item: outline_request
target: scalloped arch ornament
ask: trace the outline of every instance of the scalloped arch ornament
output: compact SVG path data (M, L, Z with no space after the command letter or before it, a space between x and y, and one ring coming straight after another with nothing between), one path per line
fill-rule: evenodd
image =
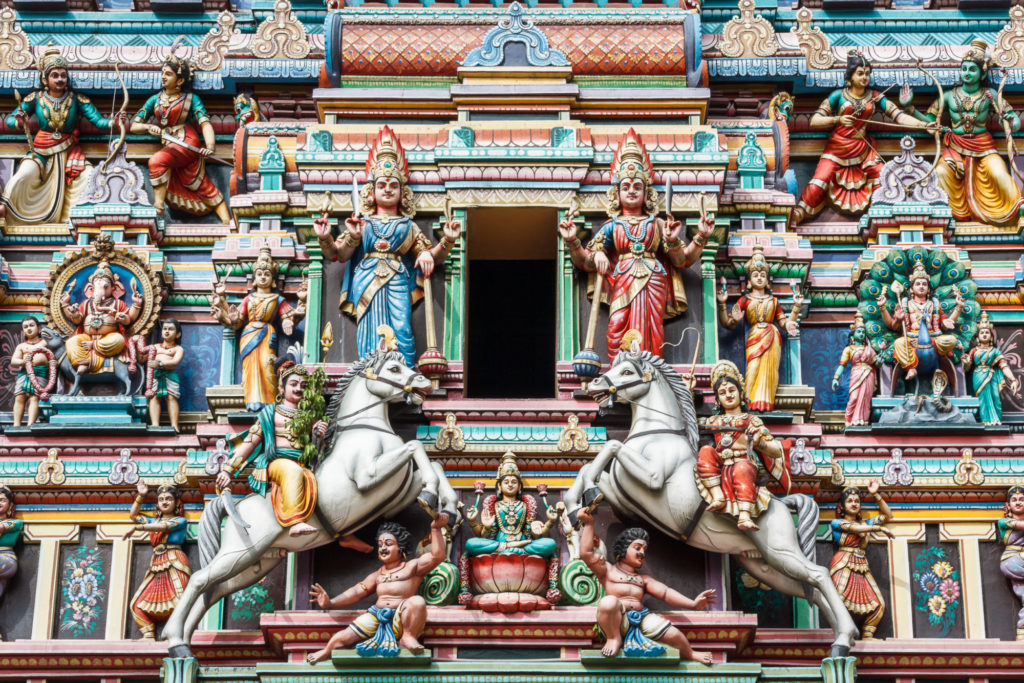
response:
M509 9L507 16L485 35L482 45L472 50L460 65L466 67L490 67L501 66L504 60L506 46L512 42L525 44L527 64L534 67L547 67L570 66L569 61L561 51L550 47L547 36L531 22L523 18L523 9L519 2L514 2Z

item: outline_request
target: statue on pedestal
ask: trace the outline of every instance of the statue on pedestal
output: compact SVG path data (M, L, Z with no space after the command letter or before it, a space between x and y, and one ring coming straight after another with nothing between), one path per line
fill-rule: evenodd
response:
M21 323L23 340L16 348L10 360L11 367L18 370L15 382L13 413L13 425L20 428L27 406L28 412L27 423L30 427L39 418L39 400L48 400L49 394L56 382L56 358L41 335L40 321L33 316L26 316Z
M101 131L110 131L113 121L103 117L87 96L73 92L66 61L57 48L49 47L37 60L42 89L26 95L6 121L7 128L24 130L29 144L29 152L5 187L0 203L0 209L6 208L6 222L10 225L26 225L46 223L67 223L71 207L78 203L88 183L88 179L93 170L79 144L80 129L83 117ZM33 137L28 130L28 120L34 114L39 131ZM122 113L114 118L122 128L127 124Z
M202 100L192 91L193 67L187 60L174 55L177 43L172 46L160 72L161 90L149 98L133 119L130 131L135 134L148 134L160 140L162 148L148 159L148 167L154 194L153 208L162 215L168 202L177 209L193 215L202 216L215 212L223 224L231 223L231 215L223 196L207 173L206 160L213 155L216 143L214 130Z
M445 221L441 243L434 246L411 219L415 214L415 201L409 182L408 160L397 136L389 127L383 126L370 151L366 166L367 182L357 194L353 178L353 215L345 221L346 229L338 239L332 240L329 220L325 215L315 220L314 229L326 259L349 263L343 277L340 306L342 311L354 316L357 322L357 350L361 357L373 351L377 342L378 328L385 324L393 330L400 350L411 367L416 361L416 352L411 323L412 306L424 296L420 283L431 275L435 265L444 261L459 238L461 227L459 221Z
M161 410L161 398L166 401L169 421L175 431L179 431L179 410L180 384L178 369L184 358L184 348L180 345L181 335L181 325L175 318L166 318L161 323L161 342L147 347L140 348L140 352L148 354L145 394L149 400L149 413L152 427L160 426Z
M460 603L490 611L495 609L521 611L547 607L558 601L556 541L546 536L559 513L546 504L546 486L540 488L547 519L543 522L538 519L537 503L532 496L524 495L522 479L514 453L508 452L503 456L497 473L495 491L481 503L484 487L483 482L476 482L476 503L465 516L478 537L467 540L464 554L460 561L461 586Z
M147 484L140 480L137 485L138 493L128 514L134 525L124 536L126 540L139 531L149 532L149 540L153 548L150 566L131 601L131 612L144 639L154 639L157 622L165 621L173 611L188 582L191 572L189 561L182 547L187 534L187 521L183 515L180 493L175 486L161 486L157 491L156 515L151 517L140 514L141 508L149 489Z
M989 118L998 119L1008 140L1021 128L1020 118L1002 97L1002 85L998 91L989 86L989 58L985 41L976 38L965 53L960 66L961 84L944 93L939 89L940 96L924 114L913 109L911 92L906 87L901 93L900 102L912 116L925 123L941 123L943 110L948 113L950 126L943 138L941 161L936 168L939 185L946 193L954 218L959 221L974 221L997 226L1020 225L1024 199L1018 186L996 148L994 139L988 129Z
M1024 486L1017 485L1008 489L1004 511L1004 517L997 521L997 531L1004 548L1000 561L1000 570L1009 581L1013 591L1021 603L1021 607L1016 624L1016 641L1024 641Z
M610 305L607 341L609 360L614 360L627 330L637 330L641 338L641 348L661 356L664 343L664 320L686 312L687 304L680 270L699 260L701 252L714 229L714 219L702 215L698 233L687 246L681 241L682 223L671 216L671 205L667 220L657 217L659 197L653 186L653 167L640 136L630 128L620 143L612 162L612 187L608 189L607 211L611 219L600 228L586 247L582 247L571 215L557 227L573 264L593 276L589 290Z
M751 257L744 266L747 279L747 288L729 312L726 311L727 294L723 278L722 285L717 294L720 323L729 330L745 318L749 328L745 346L746 363L744 391L750 408L757 411L771 411L774 407L776 393L778 387L782 353L782 338L778 327L784 326L789 335L797 335L798 323L803 297L798 287L794 287L793 306L787 318L769 283L769 267L761 246L755 246Z
M15 504L13 492L8 487L0 485L0 599L3 596L7 583L16 574L18 567L17 557L14 551L14 546L20 537L23 529L23 521L15 518Z
M302 284L297 294L298 304L294 309L276 289L277 267L272 258L270 248L263 246L253 266L253 285L256 291L245 296L237 307L227 305L226 286L223 282L216 282L211 300L211 315L221 324L234 329L242 329L239 340L242 363L242 382L247 410L254 412L259 411L262 407L275 403L278 383L273 367L277 344L276 323L286 335L292 335L295 323L305 318L306 282Z
M424 648L418 639L426 623L426 601L417 592L425 576L444 561L446 545L442 533L448 522L448 515L440 512L431 524L430 553L408 560L410 549L410 533L400 524L389 522L379 526L376 538L378 556L383 566L343 593L331 598L320 584L314 583L310 591L311 600L322 609L336 609L350 605L376 593L377 601L368 611L358 617L345 629L334 634L324 648L307 656L307 662L314 664L328 658L333 650L354 645L360 655L396 656L403 647L413 654L421 654Z
M830 563L830 573L833 582L843 598L845 606L852 615L863 616L862 639L871 639L885 612L885 602L871 572L864 552L872 534L882 534L895 539L893 532L882 526L893 519L893 514L879 493L880 481L875 479L869 483L868 492L878 504L879 514L865 521L861 515L862 505L859 490L854 487L846 488L841 492L836 511L836 518L829 524L836 551Z
M627 656L658 656L666 651L654 641L662 642L679 650L682 659L712 664L712 652L693 650L684 634L663 617L653 613L643 606L643 597L650 595L673 606L686 609L703 610L715 602L715 589L707 589L692 600L648 575L638 573L644 563L649 541L649 534L641 528L630 528L619 534L613 545L613 562L609 562L595 551L593 517L584 509L577 517L583 525L580 542L580 556L603 584L606 594L597 604L597 622L607 640L602 652L606 657L614 657L621 651Z
M230 484L231 476L252 462L255 469L249 477L249 485L256 494L265 495L269 492L277 522L294 537L315 533L317 529L306 522L316 510L317 494L317 481L298 442L298 435L293 431L292 424L298 413L309 373L305 367L286 360L279 370L278 384L280 393L278 403L266 405L258 412L254 426L230 438L229 447L232 456L217 476L217 489L226 489ZM320 418L312 427L313 433L321 439L326 433L328 424Z
M883 164L875 142L867 133L873 115L879 113L904 127L933 128L938 125L919 121L901 110L881 92L869 88L872 69L872 63L855 48L847 54L845 87L834 91L821 103L809 122L810 129L832 131L813 175L792 214L793 225L819 214L827 205L840 213L859 215L868 208ZM909 96L909 87L903 91Z
M759 530L753 519L767 508L772 496L765 487L758 485L759 471L763 470L788 493L790 486L790 472L787 457L782 443L774 438L761 419L746 412L741 375L732 361L724 360L716 363L711 372L711 384L718 407L715 415L700 419L700 425L713 434L715 445L703 446L698 453L695 473L699 492L708 504L707 512L722 511L737 518L737 528L741 530Z
M964 358L965 370L974 367L972 377L974 392L979 402L978 412L980 421L986 425L1002 425L1002 405L1000 393L1008 382L1012 393L1017 394L1021 385L1013 374L1003 354L995 345L994 329L986 312L982 312L977 328L976 344Z
M859 311L855 315L855 322L851 327L848 344L843 350L839 363L835 371L831 387L834 393L838 390L840 378L845 367L850 364L850 378L847 405L845 415L845 423L847 427L869 424L871 417L871 402L876 386L876 366L879 362L877 354L868 342L863 316Z

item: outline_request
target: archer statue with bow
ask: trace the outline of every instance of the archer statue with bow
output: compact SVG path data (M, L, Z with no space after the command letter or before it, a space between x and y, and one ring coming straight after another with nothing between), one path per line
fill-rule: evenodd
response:
M821 103L809 122L810 128L817 130L833 129L812 178L804 189L793 213L793 225L819 213L827 206L843 214L858 215L868 208L884 162L878 153L873 139L867 135L868 124L881 124L891 127L922 129L936 126L929 121L919 120L903 112L881 92L869 88L872 69L870 61L855 49L848 52L844 88L835 90ZM874 113L880 113L894 122L870 121ZM903 88L909 97L909 88Z
M78 142L83 118L101 131L109 131L115 120L124 131L126 119L123 110L111 119L103 117L88 97L73 90L66 61L57 48L49 47L37 60L41 89L25 96L5 121L8 128L24 130L29 149L18 169L7 185L0 201L0 217L5 216L7 225L32 225L67 222L71 207L75 206L88 185L89 176L93 170ZM38 129L33 137L27 126L34 115Z
M1019 225L1024 204L1019 187L997 151L994 139L987 129L988 118L999 118L1006 134L1010 166L1020 176L1013 162L1012 133L1021 129L1020 118L1002 98L1002 85L996 90L989 86L987 44L981 40L973 40L960 63L961 84L944 94L939 86L939 98L923 113L913 110L910 91L901 92L900 102L915 118L923 122L941 122L943 109L948 112L950 129L944 129L941 162L938 155L934 167L940 187L947 193L954 218L1001 226Z

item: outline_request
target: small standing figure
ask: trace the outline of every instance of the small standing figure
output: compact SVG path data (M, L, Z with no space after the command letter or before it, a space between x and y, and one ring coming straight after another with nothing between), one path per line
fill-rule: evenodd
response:
M769 265L763 254L762 246L755 246L751 257L744 266L747 279L747 287L729 313L725 310L728 296L723 279L717 294L720 322L725 327L732 330L744 317L749 327L745 348L746 365L745 376L745 393L751 409L758 411L772 411L778 386L782 352L782 338L778 326L784 326L790 337L798 334L798 322L803 298L798 286L794 286L793 306L787 318L778 299L772 292L769 282Z
M376 538L378 556L383 566L352 587L331 599L320 584L314 583L310 591L311 600L322 609L336 609L350 605L376 593L377 601L367 612L359 616L345 629L334 634L323 649L307 655L307 661L311 664L326 660L333 650L354 645L359 654L369 656L377 655L396 656L402 647L414 654L422 654L424 647L418 640L426 623L426 602L417 592L424 577L445 560L446 544L441 531L448 525L448 515L440 512L430 526L430 552L413 560L406 559L410 549L410 533L400 524L390 522L380 525Z
M290 536L301 536L314 533L318 530L307 522L316 509L317 489L316 477L307 465L301 445L292 425L299 410L309 373L305 367L286 360L279 369L280 397L278 403L265 405L257 414L256 421L249 429L230 437L229 448L233 456L223 466L215 482L219 490L229 487L232 475L251 463L255 467L248 479L252 491L260 496L269 494L277 521L283 527L289 529ZM327 423L319 419L312 427L312 433L321 439L326 432Z
M551 512L545 522L537 520L537 503L533 497L524 495L521 475L514 455L510 452L504 455L497 473L496 493L488 496L481 511L479 505L474 505L465 516L479 537L466 541L465 552L468 557L488 553L511 554L528 554L550 558L556 549L556 541L546 536L558 514ZM478 502L483 482L479 482L477 490Z
M714 218L701 216L698 232L687 246L681 241L682 223L671 216L671 206L667 220L657 217L659 198L653 186L653 167L642 140L631 128L620 143L612 163L613 176L606 203L610 219L598 231L585 248L577 236L577 228L571 217L557 226L574 266L608 281L600 296L610 304L607 343L609 360L614 361L627 330L639 330L641 349L660 356L664 345L664 320L681 315L687 308L681 270L696 262L714 229Z
M137 494L128 516L135 525L123 536L126 540L139 531L149 532L149 540L153 548L150 566L132 599L130 609L144 639L155 639L156 622L166 620L173 611L190 578L191 572L188 559L182 547L186 537L187 521L183 515L180 493L173 485L162 486L158 489L155 516L140 515L141 508L149 489L147 484L140 480L137 485Z
M193 215L204 216L214 211L223 224L231 223L231 215L224 198L207 173L206 159L214 153L216 143L214 130L202 100L192 91L193 69L186 59L174 55L175 44L162 66L160 75L162 90L150 97L135 116L131 126L131 133L148 134L161 141L162 148L148 159L148 165L154 196L153 206L159 214L164 213L167 201L176 208Z
M13 413L14 426L20 428L27 404L28 411L27 423L30 427L38 419L40 395L48 392L47 386L53 387L48 380L51 374L56 375L56 361L52 354L46 352L46 344L40 334L40 322L33 316L28 316L21 321L23 341L16 347L10 361L11 367L18 370L15 385ZM41 387L41 391L37 389L37 384Z
M836 392L839 387L839 382L844 368L849 364L850 368L849 396L845 414L846 427L869 424L871 415L871 401L876 387L876 375L875 368L878 363L877 353L868 342L866 328L863 317L858 310L848 340L848 344L844 349L832 380L832 391Z
M1004 511L1004 517L997 521L997 531L1004 548L1000 561L1001 572L1010 582L1012 590L1021 602L1021 607L1016 624L1016 641L1024 641L1024 486L1017 485L1008 489Z
M326 259L351 263L344 273L341 289L341 311L355 317L357 324L357 351L362 358L376 349L379 326L387 324L394 332L400 350L410 368L416 365L416 351L412 328L412 306L424 296L419 282L431 275L435 265L444 261L459 238L462 228L458 221L445 222L441 241L433 246L412 219L415 214L415 199L409 184L408 160L397 136L389 127L383 126L370 151L366 166L367 182L357 195L353 183L353 214L345 222L346 229L338 239L332 240L329 218L323 216L315 220L314 229Z
M664 648L652 641L664 643L679 650L681 658L708 664L712 663L711 652L693 650L683 633L662 616L652 613L641 603L646 594L674 606L686 609L703 610L715 602L715 589L705 590L693 600L640 571L644 563L649 541L649 534L641 528L630 528L618 535L613 546L613 562L608 562L596 549L595 542L594 519L588 510L584 509L578 513L578 520L583 524L580 542L580 557L602 583L606 594L599 602L597 608L597 622L607 641L601 653L608 657L614 657L621 651L627 656L657 656L665 652Z
M700 420L701 426L713 433L715 444L703 446L698 453L698 461L694 471L699 491L707 503L709 512L723 511L737 518L737 527L742 530L759 530L753 518L759 516L769 505L772 496L766 487L758 485L759 471L763 470L788 493L790 486L790 468L783 444L775 439L759 417L746 412L741 376L737 367L731 361L723 360L714 365L711 372L711 383L717 405L716 414Z
M175 318L167 318L161 322L161 342L154 346L154 357L147 362L152 372L154 395L149 400L149 412L152 426L159 427L161 415L161 399L166 399L169 421L175 431L179 431L179 411L180 385L178 369L184 357L184 348L180 345L181 333L181 325Z
M915 128L933 127L938 125L916 119L902 111L881 92L870 88L872 65L857 49L847 52L845 87L834 91L821 103L809 122L811 130L832 130L811 180L802 192L791 219L794 225L821 212L827 205L844 214L860 215L869 205L883 165L874 141L867 133L872 117L877 113L903 126Z
M78 374L100 372L108 360L120 357L126 350L129 328L139 315L143 306L143 298L134 277L130 278L132 301L130 306L121 299L126 293L123 283L107 261L103 259L90 275L84 291L86 298L77 305L72 304L70 290L65 290L60 297L60 304L67 319L77 326L76 334L66 340L67 357Z
M49 47L37 60L42 89L28 94L6 120L7 128L24 130L29 138L29 152L5 188L0 204L0 217L6 205L6 220L9 225L29 225L45 223L67 223L71 209L85 191L92 169L78 141L84 118L103 133L111 129L112 121L102 116L89 98L72 90L67 62L57 48ZM33 115L39 130L31 137L27 126ZM123 128L127 123L122 113L113 119Z
M865 521L862 516L862 504L859 490L854 487L842 489L836 512L836 518L830 524L833 542L837 549L830 563L831 578L847 609L854 617L863 616L862 639L872 639L885 611L885 601L870 571L865 551L872 534L882 534L895 539L894 533L882 525L894 518L891 511L879 492L880 480L874 479L868 484L868 492L878 504L879 514Z
M1020 384L1010 368L1003 354L995 345L994 329L986 311L981 313L976 335L976 344L964 358L965 370L973 366L972 380L975 394L979 402L979 417L985 425L1002 425L1002 408L1000 393L1008 382L1012 393L1016 395L1020 388Z
M270 247L263 246L253 266L253 285L256 291L245 296L237 307L227 305L226 286L223 282L216 282L211 300L211 315L220 323L233 329L242 328L239 341L242 367L242 380L247 410L255 412L276 402L277 382L274 370L274 361L277 345L277 335L274 323L279 324L283 333L289 336L293 333L295 324L305 316L306 284L304 280L297 293L298 303L294 309L276 289L277 268L271 256Z
M0 486L0 599L3 596L7 583L16 574L18 567L17 557L14 551L14 547L21 535L23 527L23 521L15 518L15 500L11 489L5 486Z

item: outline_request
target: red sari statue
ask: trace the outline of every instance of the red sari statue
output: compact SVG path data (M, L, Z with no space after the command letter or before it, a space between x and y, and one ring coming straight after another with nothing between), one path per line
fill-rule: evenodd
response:
M636 329L641 335L640 348L660 356L664 342L664 319L682 315L687 306L680 270L697 261L714 227L714 219L702 216L697 236L685 247L679 237L683 225L669 214L666 220L656 217L659 196L652 186L653 174L651 163L640 137L631 128L620 143L612 163L612 186L608 191L607 210L611 219L604 224L587 246L583 247L576 234L576 227L570 217L559 225L559 230L575 266L604 278L601 296L610 306L607 340L609 360L613 362L627 330Z
M868 120L878 112L902 125L924 128L926 124L903 112L880 92L868 88L872 67L869 61L855 50L851 50L847 55L846 87L832 92L819 106L809 123L810 128L819 130L832 128L831 133L812 178L803 191L793 214L793 224L798 224L807 218L818 214L827 206L845 214L860 214L869 206L883 163L877 152L877 145L867 134Z

